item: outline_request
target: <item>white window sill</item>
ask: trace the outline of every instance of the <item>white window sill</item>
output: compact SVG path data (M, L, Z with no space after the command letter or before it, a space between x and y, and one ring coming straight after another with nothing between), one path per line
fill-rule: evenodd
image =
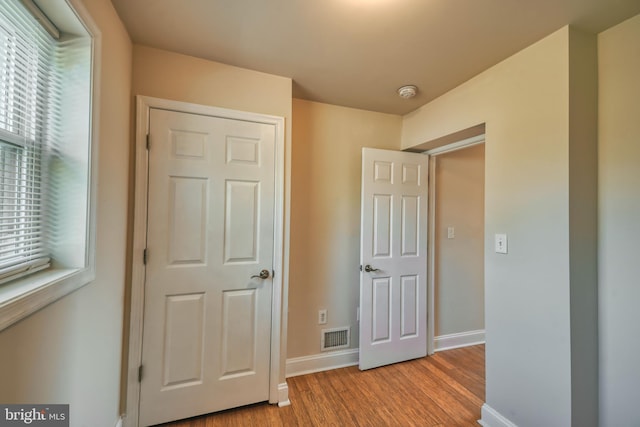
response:
M90 282L93 278L93 272L89 269L79 269L49 269L14 281L0 286L0 332L13 324Z

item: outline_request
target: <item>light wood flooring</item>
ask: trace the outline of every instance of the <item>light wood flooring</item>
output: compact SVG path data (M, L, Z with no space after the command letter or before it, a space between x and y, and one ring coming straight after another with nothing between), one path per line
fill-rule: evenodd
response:
M484 344L436 353L432 356L361 372L356 366L301 376L288 378L290 406L281 408L263 403L163 425L167 427L271 426L476 426L485 397Z

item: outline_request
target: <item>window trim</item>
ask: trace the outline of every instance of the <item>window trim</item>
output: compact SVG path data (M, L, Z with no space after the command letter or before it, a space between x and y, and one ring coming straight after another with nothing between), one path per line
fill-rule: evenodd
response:
M77 17L91 37L90 115L91 119L89 126L90 132L88 171L89 182L87 187L88 193L86 243L85 268L52 268L13 281L0 286L0 331L93 281L96 275L97 187L99 135L100 99L102 37L97 25L80 0L62 0Z

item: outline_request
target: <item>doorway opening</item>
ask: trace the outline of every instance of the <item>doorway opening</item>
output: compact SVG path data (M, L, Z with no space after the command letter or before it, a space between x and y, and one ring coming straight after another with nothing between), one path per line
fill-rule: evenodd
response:
M425 152L430 156L429 203L429 328L428 353L433 354L438 351L480 344L485 342L484 311L484 134Z

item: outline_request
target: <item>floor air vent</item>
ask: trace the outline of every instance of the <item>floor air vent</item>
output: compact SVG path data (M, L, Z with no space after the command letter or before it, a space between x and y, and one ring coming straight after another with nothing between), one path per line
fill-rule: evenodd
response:
M321 350L324 351L347 348L350 346L350 327L340 327L342 328L322 329L321 342Z

